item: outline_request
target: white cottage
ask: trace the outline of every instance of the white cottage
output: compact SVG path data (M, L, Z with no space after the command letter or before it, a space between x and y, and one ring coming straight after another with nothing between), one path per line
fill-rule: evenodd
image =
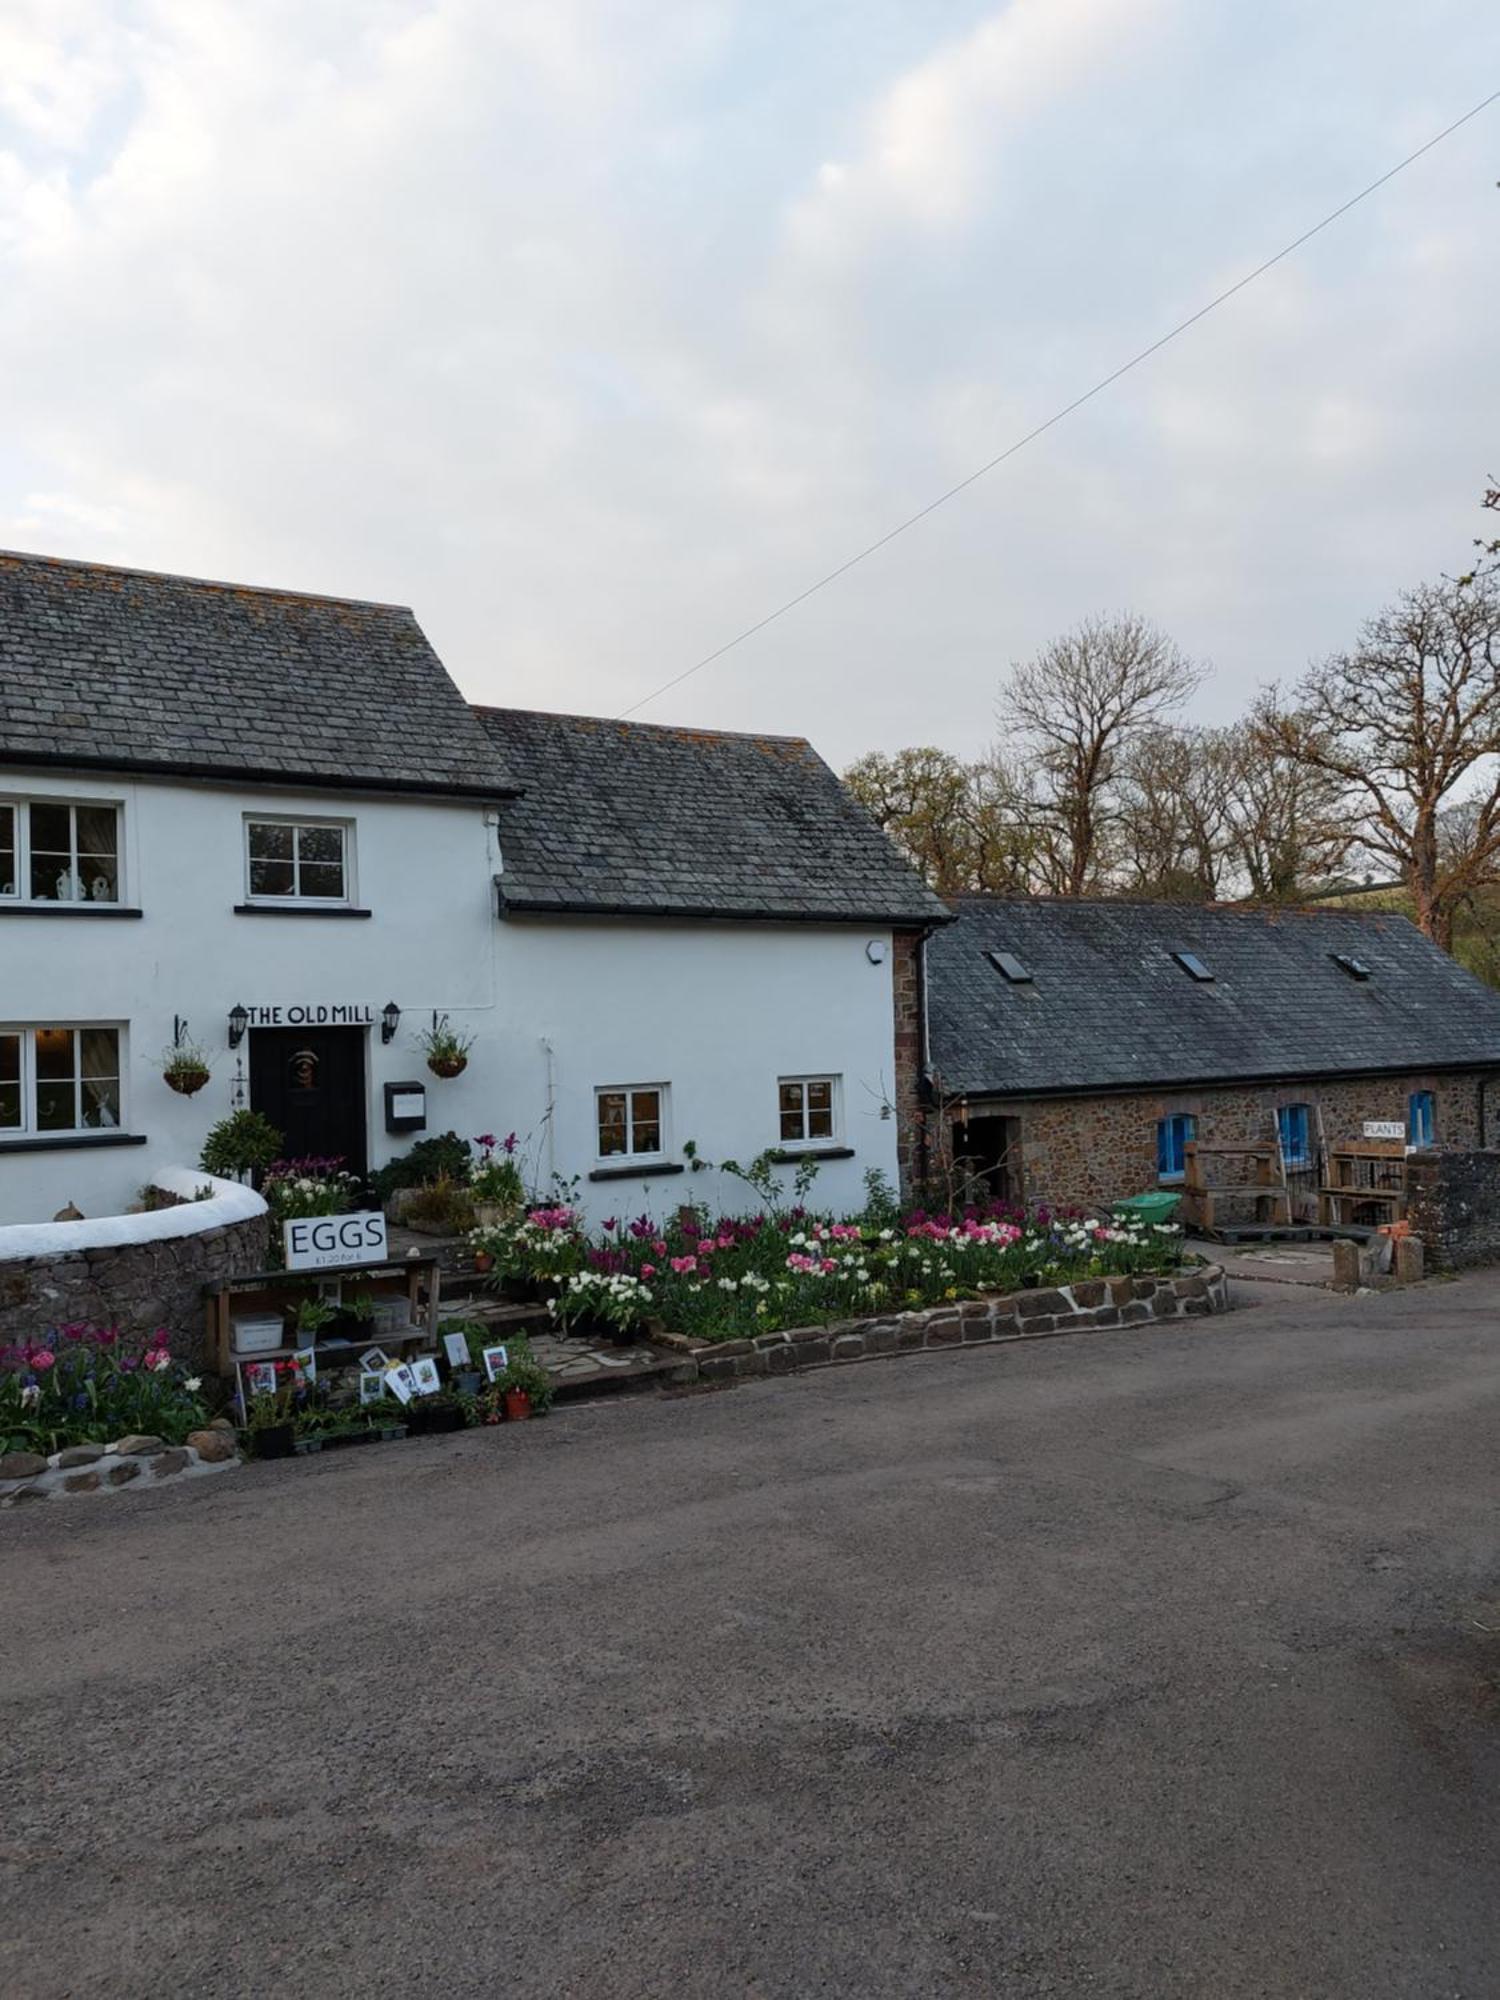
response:
M902 939L947 916L805 744L469 708L408 610L0 553L0 1222L45 1219L69 1201L91 1215L128 1205L145 1160L194 1163L208 1126L240 1101L267 1112L294 1153L339 1157L360 1174L407 1149L420 1132L518 1131L537 1179L573 1181L595 1215L662 1207L682 1193L735 1199L716 1172L694 1174L689 1158L746 1160L766 1147L823 1157L820 1198L852 1203L869 1167L896 1174L891 977ZM440 1016L474 1040L466 1071L449 1081L428 1073L415 1037ZM180 1035L206 1047L214 1074L197 1096L176 1096L163 1080L164 1056Z

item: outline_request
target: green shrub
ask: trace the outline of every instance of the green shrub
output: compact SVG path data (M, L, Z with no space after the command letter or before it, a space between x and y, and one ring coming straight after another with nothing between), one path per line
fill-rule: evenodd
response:
M280 1157L284 1142L283 1136L262 1113L249 1109L239 1109L217 1122L206 1135L199 1163L202 1170L216 1176L231 1178L265 1169Z
M384 1204L398 1189L430 1185L443 1178L460 1183L468 1178L471 1157L468 1143L451 1131L419 1140L407 1154L391 1161L369 1177L378 1200Z

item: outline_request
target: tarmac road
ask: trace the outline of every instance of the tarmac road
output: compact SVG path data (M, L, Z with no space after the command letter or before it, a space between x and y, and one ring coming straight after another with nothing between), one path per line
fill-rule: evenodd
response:
M0 1515L0 1992L9 2000L148 1995L1050 1996L1486 2000L1500 1992L1499 1277L1486 1276L1364 1301L1280 1287L1226 1319L904 1358L720 1392L574 1406L535 1424L252 1468L183 1488Z

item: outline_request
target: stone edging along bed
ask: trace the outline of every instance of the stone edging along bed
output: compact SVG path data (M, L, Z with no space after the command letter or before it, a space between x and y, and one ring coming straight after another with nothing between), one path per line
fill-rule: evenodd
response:
M191 1433L185 1445L172 1447L159 1437L133 1433L107 1444L81 1443L48 1455L19 1451L0 1456L0 1508L14 1507L21 1502L115 1493L161 1482L231 1469L240 1463L234 1430L224 1420L216 1420L204 1429Z
M775 1332L727 1342L709 1342L654 1328L649 1336L653 1344L681 1354L697 1378L709 1381L781 1374L803 1368L849 1362L919 1350L975 1345L1218 1313L1229 1309L1228 1284L1223 1266L1209 1265L1172 1275L1116 1276L943 1304L919 1311Z

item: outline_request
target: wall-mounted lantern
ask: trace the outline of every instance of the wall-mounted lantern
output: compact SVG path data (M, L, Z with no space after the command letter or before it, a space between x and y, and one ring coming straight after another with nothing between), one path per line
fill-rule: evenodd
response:
M387 1045L394 1039L399 1027L401 1016L401 1009L393 1000L386 1003L381 1016L381 1035L382 1043Z
M238 1003L231 1009L228 1019L228 1045L231 1050L237 1048L244 1038L249 1022L248 1012L244 1005Z

